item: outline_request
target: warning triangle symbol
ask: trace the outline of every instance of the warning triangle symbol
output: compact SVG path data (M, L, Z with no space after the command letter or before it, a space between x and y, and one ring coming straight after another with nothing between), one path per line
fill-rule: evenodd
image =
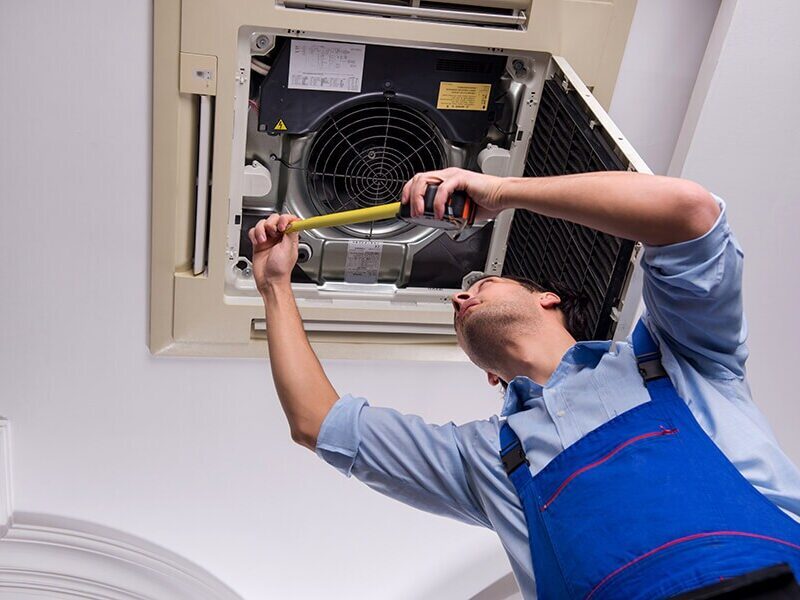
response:
M286 131L287 127L282 119L279 119L275 126L274 126L273 130L278 131Z

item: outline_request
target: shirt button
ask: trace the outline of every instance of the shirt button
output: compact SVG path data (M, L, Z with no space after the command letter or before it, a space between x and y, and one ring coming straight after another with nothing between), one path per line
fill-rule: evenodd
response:
M556 413L556 416L560 418L564 416L566 411L560 410Z

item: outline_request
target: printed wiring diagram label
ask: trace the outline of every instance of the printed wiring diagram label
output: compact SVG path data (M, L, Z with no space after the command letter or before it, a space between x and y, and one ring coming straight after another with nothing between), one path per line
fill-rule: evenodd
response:
M288 89L301 89L361 93L366 46L362 44L354 44L301 40L292 40L289 64Z

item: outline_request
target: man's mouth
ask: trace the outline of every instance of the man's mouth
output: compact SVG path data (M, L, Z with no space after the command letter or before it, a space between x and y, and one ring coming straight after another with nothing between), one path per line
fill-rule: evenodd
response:
M457 318L462 319L469 310L481 302L470 300L462 304L457 314Z

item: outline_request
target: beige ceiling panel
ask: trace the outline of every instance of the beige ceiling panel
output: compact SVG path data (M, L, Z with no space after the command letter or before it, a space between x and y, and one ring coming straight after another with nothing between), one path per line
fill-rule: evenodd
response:
M508 105L508 128L489 126L491 162L507 174L522 175L540 104L547 93L559 95L601 127L592 128L595 143L612 148L605 167L647 170L632 148L619 143L620 136L598 104L590 102L584 87L570 96L564 80L578 81L568 64L555 61L551 54L564 53L599 92L611 94L635 2L628 0L613 3L552 0L521 0L452 2L442 9L468 14L476 4L523 22L523 26L477 26L422 19L389 18L319 9L328 0L318 0L315 9L290 8L269 0L158 0L154 5L153 176L150 348L153 353L205 356L264 356L263 308L247 266L248 256L240 237L247 220L274 211L294 211L311 193L306 180L275 157L297 155L294 160L308 161L307 146L320 131L291 131L274 137L257 131L258 109L268 111L277 97L261 97L263 81L251 65L252 55L277 69L281 45L260 52L252 46L258 35L287 44L314 39L341 45L365 44L374 52L395 52L397 47L455 60L489 61L497 70L497 97ZM319 249L314 260L342 262L317 272L322 282L297 284L298 305L312 343L322 357L464 360L452 333L452 316L447 297L455 285L408 283L418 235L422 249L436 236L415 230L388 241L409 249L401 263L389 265L400 280L355 285L340 278L345 266L342 240L355 239L340 231L324 253L321 234L303 239ZM269 169L275 197L247 198L242 195L243 168L255 157ZM483 269L501 273L516 215L496 221ZM200 105L210 121L209 151L211 172L204 184L210 192L206 207L196 192L202 135ZM469 145L445 140L447 165L476 164ZM208 215L207 240L196 239L198 206ZM617 284L625 290L632 268L622 257ZM197 246L206 249L198 276L191 271L198 263ZM336 92L325 92L314 101L342 99ZM388 252L378 267L397 259ZM216 77L192 79L199 70ZM456 70L441 81L459 81ZM628 323L612 311L605 318ZM349 12L364 4L352 2L345 5ZM445 111L436 118L446 121L454 115ZM438 140L446 129L434 129ZM320 115L330 109L320 104ZM437 277L435 268L425 277Z
M563 0L560 5L560 20L562 24L560 54L567 59L584 82L592 89L595 96L605 108L608 108L615 84L636 5L636 0L617 0L613 2L584 0Z
M181 53L180 66L180 91L184 94L195 94L212 96L216 94L217 80L217 60L216 56L205 55L189 53Z

